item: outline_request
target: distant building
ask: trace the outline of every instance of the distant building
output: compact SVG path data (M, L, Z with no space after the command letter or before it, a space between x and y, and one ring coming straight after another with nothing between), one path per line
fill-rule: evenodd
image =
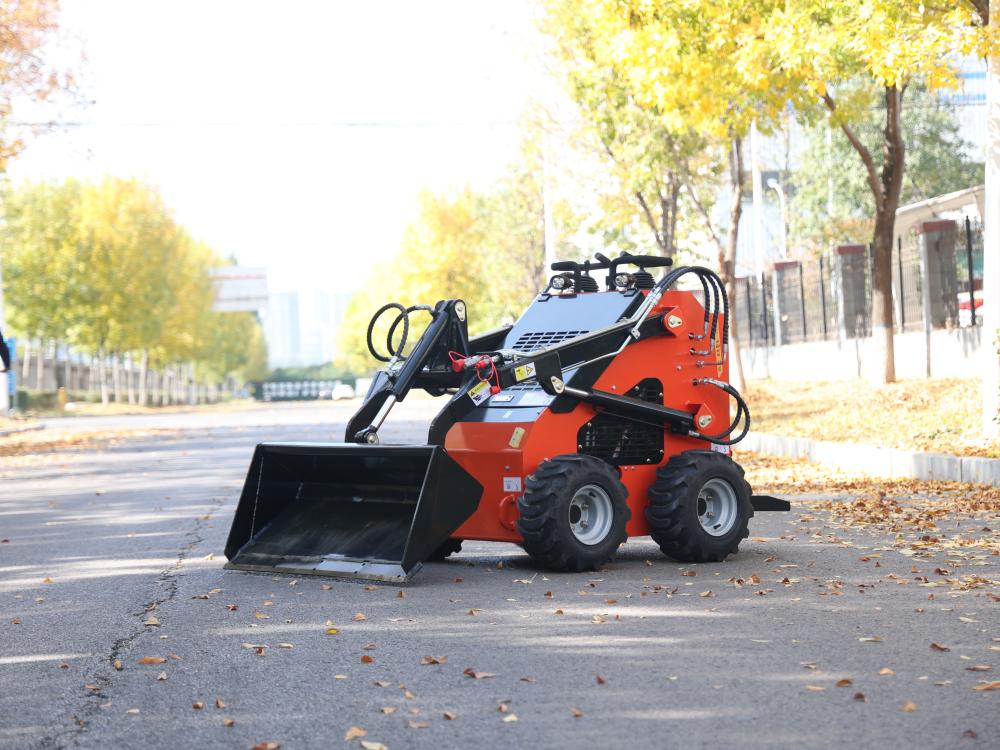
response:
M264 321L264 328L268 346L268 363L271 368L279 367L300 366L302 362L300 357L301 343L298 293L294 292L270 293L267 312Z
M337 332L350 298L349 294L329 292L319 289L271 294L265 325L269 354L269 367L301 367L331 362L335 357Z

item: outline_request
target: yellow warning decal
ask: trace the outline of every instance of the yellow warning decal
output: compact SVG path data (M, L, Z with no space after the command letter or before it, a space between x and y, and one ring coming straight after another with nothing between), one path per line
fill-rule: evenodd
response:
M486 401L491 396L490 387L490 383L486 381L479 381L476 385L469 389L468 394L472 401L477 406Z
M515 381L519 382L535 376L536 372L534 363L529 363L514 368Z

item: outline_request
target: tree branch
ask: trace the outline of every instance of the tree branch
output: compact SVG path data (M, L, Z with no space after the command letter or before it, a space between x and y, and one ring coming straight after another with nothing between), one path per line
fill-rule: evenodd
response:
M657 227L657 223L641 191L636 191L635 195L643 210L647 222L652 230L657 243L661 250L665 250L664 241Z
M884 201L884 197L876 167L870 151L865 147L846 123L841 123L840 128L862 160L866 169L869 186L872 192L877 211L881 211ZM828 93L824 92L822 98L832 115L837 112L837 108L835 103Z
M723 245L715 230L709 213L704 205L697 195L692 185L690 176L685 169L683 176L683 184L702 219L704 222L712 241L721 254L724 250Z

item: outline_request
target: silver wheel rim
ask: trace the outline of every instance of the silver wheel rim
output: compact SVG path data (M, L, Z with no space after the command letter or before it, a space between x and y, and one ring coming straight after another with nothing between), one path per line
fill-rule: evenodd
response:
M736 522L739 515L738 502L736 491L728 481L720 478L713 478L703 485L698 496L698 517L702 527L709 535L717 537L722 536L731 531Z
M579 488L569 503L568 513L570 529L577 540L586 545L595 545L604 540L610 531L614 516L613 504L609 495L601 486L589 484Z

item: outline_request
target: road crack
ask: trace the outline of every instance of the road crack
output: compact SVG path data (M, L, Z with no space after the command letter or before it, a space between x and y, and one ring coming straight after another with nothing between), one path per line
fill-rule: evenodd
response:
M126 634L115 640L106 656L101 661L96 672L91 672L83 684L92 686L78 711L72 715L73 726L42 739L38 746L44 750L62 750L76 744L86 731L93 720L109 702L119 670L114 665L123 658L152 627L141 621ZM213 517L227 501L224 497L214 497L211 502L207 513L199 515L192 526L182 536L183 541L172 564L160 572L153 581L160 590L160 595L143 604L139 610L129 614L133 618L144 618L174 600L178 593L185 563L204 540L204 530Z

